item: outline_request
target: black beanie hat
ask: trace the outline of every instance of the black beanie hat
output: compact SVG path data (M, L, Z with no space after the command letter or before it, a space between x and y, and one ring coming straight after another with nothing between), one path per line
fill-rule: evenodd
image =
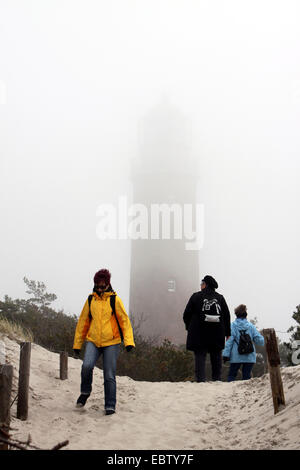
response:
M204 281L207 285L207 286L211 288L216 289L218 288L218 284L216 280L211 276L210 275L206 275L203 279L202 281Z

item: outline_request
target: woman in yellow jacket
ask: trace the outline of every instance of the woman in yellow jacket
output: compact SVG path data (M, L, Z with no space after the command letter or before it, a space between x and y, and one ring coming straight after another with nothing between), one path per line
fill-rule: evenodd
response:
M84 406L92 390L93 370L98 359L103 353L103 364L105 407L106 414L111 414L115 413L116 400L116 367L122 339L128 352L135 346L131 324L121 299L112 288L110 283L111 273L106 269L102 269L94 275L94 287L90 305L87 298L77 324L73 347L75 353L77 357L84 342L87 341L81 372L81 393L75 406L80 407ZM112 312L111 299L111 295L115 295L115 313Z

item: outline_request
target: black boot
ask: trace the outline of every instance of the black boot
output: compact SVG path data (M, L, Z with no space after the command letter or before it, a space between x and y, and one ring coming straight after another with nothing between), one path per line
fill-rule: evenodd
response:
M81 394L78 399L76 405L77 408L83 407L86 403L87 400L90 395L88 394Z

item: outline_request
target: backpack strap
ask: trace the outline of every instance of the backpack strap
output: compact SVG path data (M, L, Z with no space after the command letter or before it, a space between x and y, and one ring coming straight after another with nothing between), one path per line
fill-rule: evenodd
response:
M92 319L91 310L90 308L93 295L94 294L92 294L88 296L89 312L89 318L91 322Z
M116 294L114 294L110 296L110 303L112 310L112 314L114 314L116 319L120 335L121 339L122 342L124 338L123 333L118 320L115 309L115 304ZM93 294L90 294L88 297L89 311L89 318L90 322L92 320L91 309L91 303L93 296Z
M239 333L239 340L241 336L241 333L244 333L248 330L240 330ZM239 345L239 341L235 340L237 339L235 337L234 340L237 344L238 345Z
M120 335L121 339L122 342L124 338L123 333L121 328L116 314L115 307L116 294L114 294L110 296L110 303L112 310L112 314L114 314L116 319Z

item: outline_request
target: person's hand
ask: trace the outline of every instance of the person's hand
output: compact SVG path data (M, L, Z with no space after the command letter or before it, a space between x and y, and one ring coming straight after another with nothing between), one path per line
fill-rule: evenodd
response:
M224 365L228 360L229 362L229 357L223 356L223 361Z
M135 347L131 345L127 345L129 346L126 346L126 351L129 352Z
M73 349L75 356L76 359L79 359L80 353L80 349Z

